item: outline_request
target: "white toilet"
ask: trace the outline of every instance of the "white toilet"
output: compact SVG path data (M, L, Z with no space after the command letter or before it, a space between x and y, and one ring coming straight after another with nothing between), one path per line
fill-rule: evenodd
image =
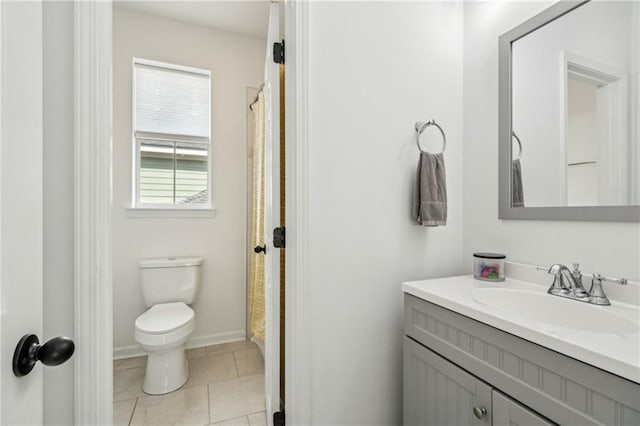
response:
M185 354L185 342L194 329L194 312L188 305L195 300L201 279L201 267L203 259L199 257L185 257L181 258L168 258L146 259L140 261L141 283L145 302L149 309L135 320L135 339L148 354L146 373L143 387L144 393L156 395L168 393L181 387L188 379L188 365Z

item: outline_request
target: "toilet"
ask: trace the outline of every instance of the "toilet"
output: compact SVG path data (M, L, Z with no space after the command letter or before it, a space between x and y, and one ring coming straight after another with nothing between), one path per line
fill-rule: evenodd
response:
M135 322L135 339L148 354L146 371L143 387L145 393L155 395L166 394L179 388L187 381L189 373L188 364L185 354L185 343L194 328L194 311L188 306L194 302L201 280L201 266L204 260L200 257L184 257L180 258L166 258L146 259L139 261L141 285L145 303L149 309L138 317Z

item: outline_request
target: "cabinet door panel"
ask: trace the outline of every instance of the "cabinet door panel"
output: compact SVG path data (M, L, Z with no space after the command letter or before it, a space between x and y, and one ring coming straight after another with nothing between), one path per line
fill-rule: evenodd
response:
M404 341L404 363L403 367L404 381L404 425L439 426L449 425L466 426L481 426L491 425L491 388L463 370L405 336ZM485 408L486 412L482 418L478 419L473 412L473 406Z
M556 424L549 421L511 399L500 392L493 390L492 400L493 426L555 426Z

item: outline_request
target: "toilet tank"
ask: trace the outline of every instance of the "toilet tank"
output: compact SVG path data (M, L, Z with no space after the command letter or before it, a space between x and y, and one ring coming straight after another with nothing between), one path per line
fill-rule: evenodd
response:
M145 304L149 307L160 303L181 302L192 304L196 298L201 279L201 266L204 258L198 257L171 257L167 258L144 259L139 262L141 283Z

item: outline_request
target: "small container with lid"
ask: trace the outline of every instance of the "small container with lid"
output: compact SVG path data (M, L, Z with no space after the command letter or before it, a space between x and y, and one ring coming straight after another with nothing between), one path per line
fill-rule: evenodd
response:
M504 254L496 253L478 252L473 254L474 260L474 278L479 280L492 281L505 281L504 268L504 264L506 257Z

